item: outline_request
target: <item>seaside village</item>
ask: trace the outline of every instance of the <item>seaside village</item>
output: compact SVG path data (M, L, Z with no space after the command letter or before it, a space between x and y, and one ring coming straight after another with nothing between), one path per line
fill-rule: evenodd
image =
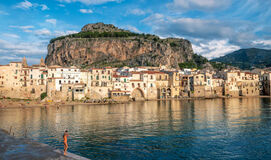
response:
M111 99L116 101L139 100L152 100L161 99L184 98L204 98L227 97L249 96L270 95L270 91L271 73L260 70L256 70L248 72L237 70L227 70L216 72L206 70L186 69L179 70L173 69L168 69L164 67L140 67L128 68L130 67L114 68L108 67L102 68L80 69L74 67L46 66L43 59L40 60L40 64L29 66L25 57L21 62L11 62L7 65L0 65L0 97L5 98L36 99L40 99L41 95L45 93L47 101L56 101L61 102L79 100L92 100Z

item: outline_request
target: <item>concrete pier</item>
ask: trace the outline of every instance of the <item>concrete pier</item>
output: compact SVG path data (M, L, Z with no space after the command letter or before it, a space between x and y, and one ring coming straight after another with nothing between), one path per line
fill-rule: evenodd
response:
M32 140L21 138L16 138L12 136L8 135L8 133L0 128L0 159L3 160L19 160L17 159L24 160L75 160L88 160L88 159L71 153L67 153L67 157L63 155L62 151L53 149L53 148L45 144L40 143L32 141Z

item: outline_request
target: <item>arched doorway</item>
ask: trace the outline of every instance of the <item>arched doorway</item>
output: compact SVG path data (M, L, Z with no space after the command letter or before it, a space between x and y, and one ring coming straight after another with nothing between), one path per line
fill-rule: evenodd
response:
M131 94L132 99L135 101L141 100L145 100L143 91L141 89L137 88L133 90Z

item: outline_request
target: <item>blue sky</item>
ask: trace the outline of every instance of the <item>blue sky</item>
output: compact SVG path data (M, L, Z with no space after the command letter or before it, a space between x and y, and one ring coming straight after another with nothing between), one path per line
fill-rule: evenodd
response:
M238 49L254 47L269 49L271 48L271 0L45 0L9 0L0 2L0 64L6 64L12 61L18 61L25 56L30 64L38 63L41 57L45 58L47 51L47 46L50 39L59 36L79 32L82 27L86 24L91 23L101 22L113 24L118 27L130 30L134 32L141 32L159 35L161 38L172 37L184 38L192 41L194 52L202 55L210 59L221 56Z

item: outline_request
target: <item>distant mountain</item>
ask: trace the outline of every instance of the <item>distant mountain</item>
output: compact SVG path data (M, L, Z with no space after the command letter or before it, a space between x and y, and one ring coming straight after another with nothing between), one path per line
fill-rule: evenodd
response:
M224 56L210 60L213 62L220 62L228 64L233 66L238 67L241 69L263 68L270 67L271 67L271 50L260 49L254 48L251 48L247 49L241 49L233 52Z

